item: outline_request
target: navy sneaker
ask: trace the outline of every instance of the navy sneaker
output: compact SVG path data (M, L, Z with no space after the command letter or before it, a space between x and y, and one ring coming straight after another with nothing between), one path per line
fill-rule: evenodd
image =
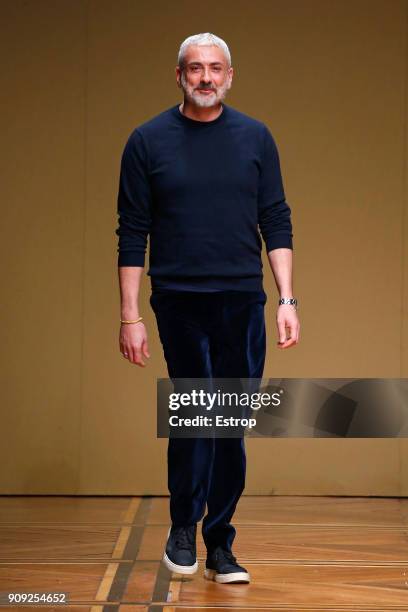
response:
M229 551L225 550L218 546L213 552L207 554L206 567L204 573L204 577L209 580L213 580L219 583L250 583L250 576L245 568L237 564L235 556Z
M192 574L196 572L198 568L198 563L196 557L196 535L197 525L196 524L186 527L170 527L168 534L168 538L165 551L163 557L163 562L170 571L185 574Z

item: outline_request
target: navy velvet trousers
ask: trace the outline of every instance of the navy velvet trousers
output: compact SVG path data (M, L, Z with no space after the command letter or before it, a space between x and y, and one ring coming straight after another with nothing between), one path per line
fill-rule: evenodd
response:
M150 303L156 317L159 334L170 378L262 378L265 360L266 342L264 308L267 298L265 291L227 291L205 292L161 290L151 293ZM168 467L168 487L170 494L170 513L172 524L176 526L187 526L199 522L203 517L202 530L203 539L208 552L220 545L226 550L231 550L236 531L231 522L237 503L245 487L246 458L244 437L236 438L179 438L169 437L167 457Z

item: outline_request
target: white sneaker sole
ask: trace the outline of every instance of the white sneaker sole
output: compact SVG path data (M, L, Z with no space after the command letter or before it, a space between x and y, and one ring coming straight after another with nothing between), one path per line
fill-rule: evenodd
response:
M166 552L164 552L163 559L164 564L170 571L182 574L190 575L196 573L198 569L198 562L196 561L194 565L190 566L178 565L171 561ZM170 536L171 526L168 531L168 535L167 538Z
M182 574L190 575L196 573L198 569L198 562L196 561L194 565L190 566L179 565L172 562L169 558L165 552L163 556L163 561L165 565L170 571Z
M205 568L204 573L204 577L208 580L212 580L218 583L250 583L250 577L249 573L245 572L239 572L224 574L217 574L216 570Z

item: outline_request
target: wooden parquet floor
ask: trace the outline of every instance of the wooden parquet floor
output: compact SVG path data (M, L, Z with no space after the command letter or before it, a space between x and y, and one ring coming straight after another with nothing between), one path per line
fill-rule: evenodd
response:
M182 612L204 610L219 612L272 610L276 612L357 611L365 612L408 611L408 498L394 498L242 496L232 521L237 531L232 552L251 574L251 584L218 584L204 579L205 548L202 539L200 522L197 532L199 571L190 577L170 573L161 561L170 522L168 497L104 497L2 496L0 500L0 610L26 610L28 605L38 610L81 611L147 611ZM10 605L8 598L13 593L39 594L66 593L66 604L40 602L23 605L24 600Z

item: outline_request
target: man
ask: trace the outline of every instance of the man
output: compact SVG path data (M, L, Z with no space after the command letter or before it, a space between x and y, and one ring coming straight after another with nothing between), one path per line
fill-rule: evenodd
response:
M222 102L231 86L233 74L229 49L223 40L209 32L188 37L179 49L176 80L184 95L183 103L169 108L133 130L122 154L118 202L119 226L116 231L119 237L118 258L121 304L120 350L129 361L142 367L150 356L146 331L138 307L139 288L144 266L148 234L150 238L149 268L152 290L150 302L155 314L170 378L209 378L213 377L262 378L266 349L264 311L267 296L264 291L261 254L263 238L281 299L277 311L278 347L284 349L297 344L300 330L292 288L292 238L291 211L285 200L277 148L272 135L264 124ZM236 531L230 522L245 485L246 456L243 438L170 438L168 444L168 478L171 523L163 561L170 570L184 574L197 572L196 545L197 524L203 517L202 534L207 550L205 577L220 582L250 582L250 575L231 552Z

